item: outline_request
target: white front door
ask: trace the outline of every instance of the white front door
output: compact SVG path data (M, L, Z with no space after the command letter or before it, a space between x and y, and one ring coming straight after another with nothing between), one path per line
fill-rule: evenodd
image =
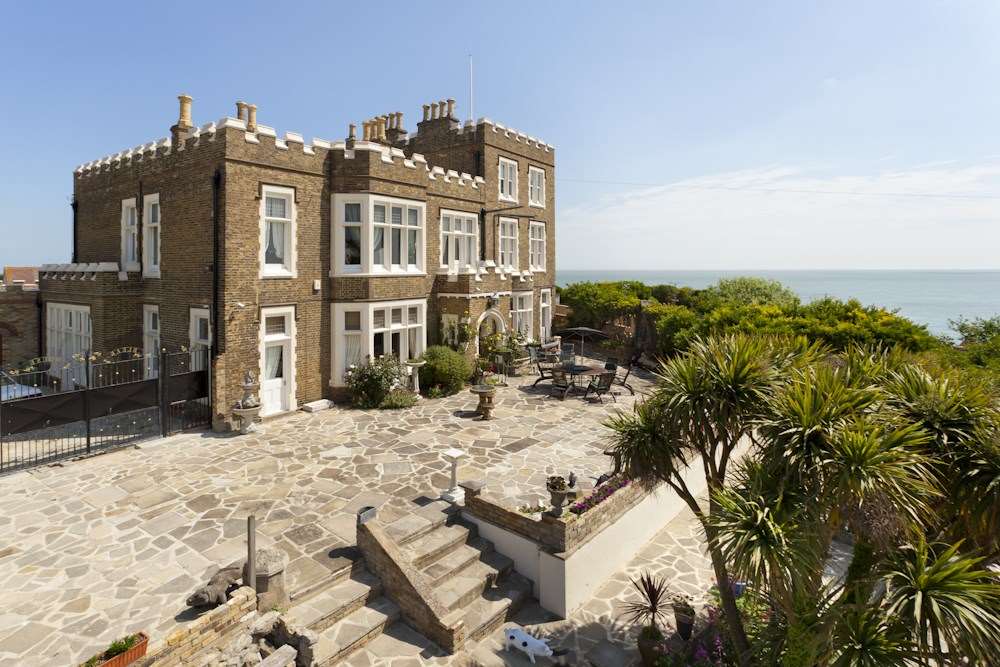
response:
M294 399L294 318L292 309L288 308L263 309L262 316L262 332L260 387L261 415L264 416L292 410Z

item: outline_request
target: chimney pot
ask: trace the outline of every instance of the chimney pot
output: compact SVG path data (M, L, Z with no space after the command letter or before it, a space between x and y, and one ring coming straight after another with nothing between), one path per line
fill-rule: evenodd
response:
M179 110L178 127L186 129L194 126L191 119L191 109L192 97L186 94L178 95L179 105Z
M356 125L352 123L349 126L349 132L348 139L352 141L356 140Z
M237 114L237 118L245 123L247 122L247 104L242 101L236 101Z
M455 100L453 99L447 99L447 118L453 118L454 114Z
M437 119L439 116L439 110L438 105L435 101L435 103L431 103L431 119Z
M438 102L439 108L439 118L446 118L446 103L445 99Z
M363 139L365 141L369 141L370 137L370 127L368 121L363 121L362 125Z
M258 132L257 131L257 106L254 104L248 104L248 110L247 131L254 133Z
M384 116L378 119L378 139L384 142L386 139L386 120Z
M428 104L423 104L423 121L428 121L430 118L430 105Z
M403 124L402 120L403 118L403 112L395 112L395 128L398 130L402 130Z

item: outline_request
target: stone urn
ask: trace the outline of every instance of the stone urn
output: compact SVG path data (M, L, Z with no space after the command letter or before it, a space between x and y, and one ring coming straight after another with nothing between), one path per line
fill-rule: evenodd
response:
M239 431L242 435L255 431L255 423L258 419L261 407L256 391L259 386L253 371L246 371L242 387L243 391L243 397L233 405L233 413L239 422Z
M494 399L496 392L496 386L488 384L477 384L470 388L470 392L478 396L479 401L476 412L480 415L480 420L491 420L494 406Z
M571 489L567 488L566 481L560 476L553 476L548 478L546 488L550 495L550 502L552 506L550 513L553 517L561 517L563 514L563 509L566 503L567 496L571 493Z
M412 390L417 397L420 398L419 369L426 364L426 361L421 359L415 359L404 362L406 366L410 369L410 375L412 379Z

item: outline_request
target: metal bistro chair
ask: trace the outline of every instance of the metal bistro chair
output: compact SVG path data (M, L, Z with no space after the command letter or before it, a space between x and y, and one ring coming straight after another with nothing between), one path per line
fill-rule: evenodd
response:
M555 364L551 359L551 357L537 348L531 347L529 353L531 359L531 363L535 365L539 376L535 381L532 386L536 386L540 382L552 379L552 369Z
M560 367L554 367L551 369L552 381L550 392L559 395L560 400L564 400L573 387L573 384L567 375L566 371Z
M629 390L632 395L636 395L634 389L628 384L628 380L634 366L638 365L641 354L638 353L632 356L625 370L624 374L621 374L619 368L615 368L614 384L620 385Z
M611 390L616 374L612 371L608 371L594 376L587 388L583 398L586 399L592 395L597 396L602 403L604 394L610 394L616 403L616 395Z

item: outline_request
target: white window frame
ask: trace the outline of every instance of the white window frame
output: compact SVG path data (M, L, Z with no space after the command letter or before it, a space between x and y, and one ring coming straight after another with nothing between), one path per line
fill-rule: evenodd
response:
M547 342L551 337L552 333L551 329L552 321L552 298L551 289L547 288L539 291L539 341L543 343Z
M160 205L158 192L143 196L143 221L142 248L143 252L142 273L144 277L153 278L159 278L161 274L162 256L162 209ZM150 241L153 236L154 230L157 240L157 250L156 257L152 257L152 245ZM152 223L152 216L153 204L157 210L157 221Z
M501 201L516 203L518 202L518 162L509 158L498 157L498 196Z
M546 269L546 260L547 228L546 223L539 221L529 221L529 268L531 271L544 272Z
M204 370L200 362L200 357L195 356L196 350L200 348L210 349L212 336L212 322L210 314L210 309L205 307L191 307L189 310L189 349L191 353L191 370ZM207 337L201 337L198 324L201 319L207 320Z
M544 169L533 166L529 166L529 181L528 196L529 206L540 208L545 208L545 181L546 177ZM538 177L538 185L535 184L536 177Z
M333 351L330 386L344 386L344 371L348 361L347 356L346 336L361 335L360 362L374 356L374 342L376 334L384 334L383 353L390 353L392 348L392 333L400 333L400 353L404 359L421 355L426 348L427 330L427 299L411 299L407 300L368 302L341 302L331 304L333 325L331 347ZM361 331L347 331L344 324L345 312L359 312ZM384 321L382 326L375 327L375 311L384 311ZM393 309L402 309L401 321L393 324L392 315ZM410 337L408 332L412 329L416 330L415 350L410 350ZM409 319L409 308L416 308L417 322L410 324Z
M478 266L479 260L479 214L447 209L441 209L439 219L439 269L449 271L454 268L456 272L474 272ZM457 247L460 251L464 250L468 257L455 259L454 255L456 236L459 242ZM455 223L461 224L463 228L460 232L455 230ZM445 261L445 247L449 247L448 262ZM465 231L470 222L472 232ZM446 230L446 217L448 229Z
M500 217L497 226L497 255L496 259L498 267L515 271L519 270L519 220L516 218L510 218ZM513 227L513 237L508 233L505 234L505 227ZM508 247L508 241L512 241L512 249Z
M297 278L297 206L295 200L295 189L290 187L271 185L261 185L261 190L259 210L259 278ZM266 204L268 196L284 198L287 202L286 209L287 218L270 218L287 222L285 241L285 255L283 264L267 264L265 258L267 243L267 227Z
M332 245L331 277L342 276L426 275L426 203L422 201L374 194L333 194L332 199L331 233ZM357 226L357 223L345 223L346 204L359 204L361 209L361 265L349 265L345 263L346 226ZM384 228L383 261L376 264L374 260L375 222L375 206L385 206L385 222L377 226ZM400 242L400 264L392 264L392 232L394 228L399 230ZM416 264L409 263L409 246L412 239L411 231L416 232ZM402 210L401 225L392 225L393 208ZM408 224L415 213L417 225Z
M149 379L158 377L159 356L162 344L162 321L160 317L158 304L142 304L142 347L144 358L144 377Z
M71 363L74 354L85 355L91 351L92 339L91 306L53 302L46 302L46 356Z
M259 331L259 346L258 350L259 358L258 378L262 384L265 378L266 342L289 340L289 353L288 366L289 370L288 387L288 411L281 413L271 413L275 414L286 414L298 410L296 373L297 361L297 344L295 306L276 306L260 308ZM266 318L279 316L285 318L285 331L280 334L267 335L266 330Z
M532 291L524 291L520 292L513 292L511 298L511 331L521 331L529 342L533 339L534 334L533 317L533 304L534 295ZM525 302L527 307L522 307Z
M121 270L127 272L135 272L140 270L138 230L138 211L136 207L136 198L122 199L121 206ZM130 216L130 211L132 224L129 224Z

